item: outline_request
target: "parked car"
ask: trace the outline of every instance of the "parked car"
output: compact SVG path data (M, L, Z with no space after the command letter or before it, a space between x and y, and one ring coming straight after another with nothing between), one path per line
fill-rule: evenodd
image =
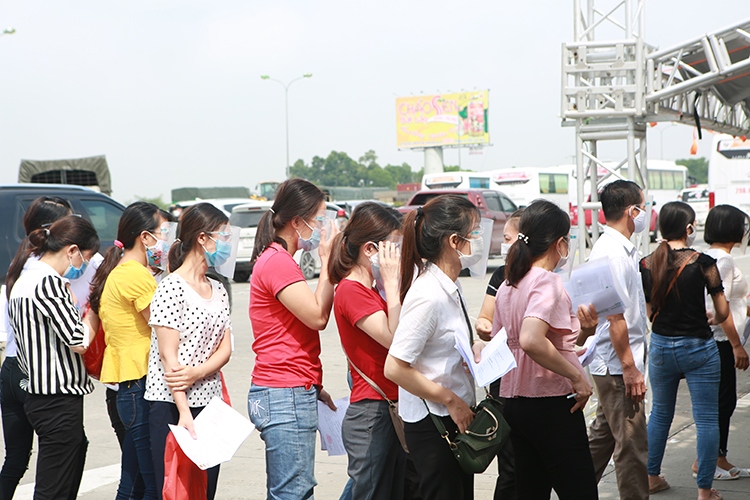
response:
M405 214L422 206L430 200L436 197L449 194L461 196L469 199L480 211L482 217L494 220L489 255L498 257L501 253L501 246L503 242L503 234L505 222L512 213L517 210L517 205L504 194L495 190L469 189L430 189L415 193L406 205L398 208L399 211Z
M656 203L655 201L651 211L651 218L649 230L651 242L655 242L658 237L658 212L655 208ZM577 205L570 204L570 214L571 226L578 226L578 214ZM592 216L592 210L586 209L584 211L586 227L590 235L591 234ZM603 210L599 209L598 212L598 222L600 227L606 226L606 221ZM589 202L591 199L590 194L586 201Z
M174 215L179 219L182 210L192 205L200 203L209 203L215 206L224 212L229 217L231 214L234 207L242 204L257 203L259 202L250 198L217 198L213 199L200 199L181 201L170 205L168 211Z
M699 228L704 228L709 209L709 191L707 185L701 185L692 188L688 188L681 191L679 199L684 202L689 204L694 209L696 216L696 221Z
M51 196L63 198L71 203L74 213L78 214L92 222L99 236L102 254L111 246L116 238L119 219L125 207L107 195L82 186L55 184L16 184L0 186L0 256L0 273L4 282L8 267L25 235L23 224L23 216L33 200L41 196Z
M274 202L259 202L236 205L232 210L230 217L230 224L236 226L240 226L240 239L238 248L234 274L233 278L235 282L247 282L252 271L251 259L254 247L257 228L259 222L262 217L270 208Z

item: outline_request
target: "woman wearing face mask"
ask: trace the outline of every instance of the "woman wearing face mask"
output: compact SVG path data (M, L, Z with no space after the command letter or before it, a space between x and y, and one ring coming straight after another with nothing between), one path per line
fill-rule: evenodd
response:
M553 272L569 255L568 246L570 222L569 215L547 200L536 200L526 208L519 221L519 233L507 256L505 280L497 291L493 325L494 333L505 327L508 337L508 346L516 358L517 368L504 375L499 394L505 399L504 415L512 430L511 437L515 460L515 484L519 498L548 498L553 488L560 499L597 499L596 479L589 449L583 409L593 390L575 352L574 346L581 326L559 276Z
M8 311L17 346L18 363L25 377L22 387L26 392L24 408L27 417L38 437L38 450L34 499L75 499L83 471L88 442L84 433L83 396L94 389L87 375L82 357L93 335L81 320L71 294L62 277L72 278L85 269L89 261L99 248L99 240L91 223L81 217L65 216L53 223L48 228L36 229L29 234L24 259L27 263L23 270L16 268L7 276L7 285L11 288ZM27 258L33 253L39 260Z
M272 207L261 218L257 230L253 255L254 266L250 286L250 316L254 337L253 350L256 356L248 399L248 413L266 445L266 466L268 498L298 500L312 497L315 484L314 467L318 399L335 408L330 396L322 387L322 373L319 331L327 325L333 300L333 286L328 277L328 260L330 243L326 238L325 228L321 228L325 212L324 194L316 186L302 179L291 179L282 183L277 190ZM316 248L320 256L321 270L316 291L312 292L293 256L299 249L310 251Z
M32 449L34 431L26 416L23 406L27 394L20 386L21 381L26 378L18 364L15 337L8 315L7 299L13 286L4 287L0 299L0 327L3 331L1 338L6 339L5 356L0 373L0 405L2 409L2 421L5 449L5 458L0 476L0 498L12 498L19 482L27 469ZM67 200L55 197L40 197L33 201L24 215L23 222L26 235L8 269L7 275L19 275L29 260L39 260L34 256L28 256L28 234L37 229L49 226L58 219L71 214L72 210Z
M160 282L151 304L150 324L153 328L145 397L151 404L149 418L151 451L158 492L162 492L165 471L164 454L170 424L185 427L194 435L193 420L214 397L222 397L220 370L228 361L231 353L231 326L227 293L219 282L205 276L209 264L220 267L230 255L228 220L221 210L208 203L200 203L187 208L182 215L179 228L180 238L172 247L169 254L169 267L173 271ZM219 465L207 470L208 477L207 500L215 498L219 471Z
M126 430L122 451L121 476L116 499L128 499L143 490L143 499L160 498L151 457L148 421L149 405L144 398L151 334L151 329L148 324L151 300L157 285L147 266L155 266L167 258L168 246L160 237L160 226L164 221L157 206L147 202L135 202L126 208L119 221L117 239L106 255L95 276L90 299L91 309L100 318L105 336L106 347L104 352L100 381L106 384L118 384L117 403L118 414Z
M659 229L664 239L654 252L641 260L640 265L648 315L652 323L652 331L649 349L649 371L653 396L652 410L648 423L648 463L649 485L652 492L670 488L665 479L659 475L669 430L674 414L679 380L684 377L688 382L697 434L698 470L697 474L698 496L700 500L722 498L712 487L719 446L718 396L720 380L720 357L706 313L704 293L710 294L715 310L714 324L721 324L727 319L729 309L715 259L690 248L695 239L695 213L688 204L681 202L668 202L662 208L659 215Z
M473 499L473 475L464 473L445 440L440 435L430 415L435 414L452 436L465 431L475 415L469 407L475 404L474 382L455 346L457 334L470 337L458 275L463 268L467 268L482 258L482 243L479 211L467 199L451 195L435 197L422 207L408 214L405 219L400 277L402 310L385 365L385 376L399 386L399 413L404 421L406 441L419 477L420 494L426 499ZM416 268L419 274L411 283Z
M372 203L363 203L356 208L344 231L333 240L329 265L330 280L336 287L334 299L334 312L342 345L351 365L352 387L349 406L343 423L342 434L348 457L348 472L352 480L352 498L367 500L374 499L399 499L403 497L406 455L400 444L389 413L389 401L398 401L398 387L383 376L383 369L401 308L398 277L400 253L393 240L400 237L401 215L391 208ZM376 385L368 382L361 373Z
M732 248L742 243L748 236L748 215L736 207L729 205L718 205L711 209L706 220L704 239L711 247L704 253L716 259L725 294L729 303L730 313L724 321L711 327L719 353L721 370L719 392L719 455L713 480L726 480L742 477L750 477L750 469L736 467L727 460L730 423L737 401L737 392L736 369L748 370L748 354L743 345L738 331L745 323L747 316L748 283L731 255ZM712 301L706 300L706 306L710 313L714 314ZM693 465L693 472L697 474L698 464L697 459Z

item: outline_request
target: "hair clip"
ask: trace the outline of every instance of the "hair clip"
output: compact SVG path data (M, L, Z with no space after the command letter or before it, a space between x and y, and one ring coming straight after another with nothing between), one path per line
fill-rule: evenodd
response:
M45 231L46 236L50 236L50 230L46 228L44 228L44 233Z
M269 211L273 214L275 215L276 213L273 208L269 208Z
M113 245L121 250L125 249L124 248L124 244L119 240L115 239L113 243Z
M517 238L517 239L522 241L526 244L528 245L529 244L529 240L528 236L524 235L524 234L519 232Z

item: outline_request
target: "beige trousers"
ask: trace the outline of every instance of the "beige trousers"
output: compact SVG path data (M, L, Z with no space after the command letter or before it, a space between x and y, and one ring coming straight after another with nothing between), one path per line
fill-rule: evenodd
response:
M648 439L646 421L643 403L638 404L626 396L625 386L622 375L607 375L601 376L592 376L598 395L598 404L596 418L589 430L589 445L597 481L601 479L610 459L614 458L615 470L621 500L643 500L649 497L647 464L648 454Z

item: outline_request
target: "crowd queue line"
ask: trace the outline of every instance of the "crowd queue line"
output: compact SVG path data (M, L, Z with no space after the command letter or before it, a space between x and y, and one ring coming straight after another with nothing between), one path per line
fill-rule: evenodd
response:
M254 248L249 307L255 357L247 412L265 444L267 497L277 499L313 498L317 401L336 407L322 384L319 331L325 328L333 309L351 375L351 395L342 430L350 478L341 499L473 499L473 474L465 473L448 443L469 427L475 416L475 383L456 347L456 335L480 335L471 348L477 360L486 342L503 330L517 366L489 388L511 429L509 442L499 451L495 498L549 498L553 489L560 499L597 498L597 484L613 455L621 499L642 499L670 487L660 470L680 378L687 378L698 436L694 469L699 499L721 499L712 482L750 476L750 471L728 462L729 423L736 401L736 369L748 369L748 356L737 334L747 319L747 283L729 253L748 236L748 216L731 205L714 207L706 220L707 253L693 251L695 212L684 202L665 203L659 215L662 240L652 254L640 259L630 237L648 228L643 193L632 181L613 181L600 195L607 224L590 257L607 256L629 304L624 313L600 319L592 307L575 310L556 270L569 259L569 216L553 203L540 199L512 215L505 227L503 253L506 264L493 273L476 324L466 322L459 273L482 260L484 242L478 209L462 197L443 195L403 217L394 209L373 203L360 204L342 232L324 225L325 195L309 181L294 179L281 183L272 206L259 222ZM213 397L222 397L221 369L232 355L228 291L211 275L231 258L233 234L224 213L207 203L190 206L180 217L177 240L167 237L174 223L172 216L150 203L135 202L122 213L114 246L101 257L97 233L87 220L74 216L67 200L43 196L33 202L23 218L27 236L10 266L0 309L7 334L6 358L0 371L5 458L0 476L1 497L10 500L28 465L34 434L39 439L34 499L76 498L88 445L83 426L83 396L93 390L90 372L107 386L106 404L122 453L117 499L154 499L168 496L165 487L165 450L170 424L184 427L194 436L193 420ZM590 370L599 395L596 419L587 430L582 411L593 391L575 349L596 332L596 351ZM312 291L292 257L296 251L318 248L322 264L317 287ZM647 425L644 410L646 362L651 372L653 409ZM218 465L206 471L205 499L217 497ZM653 324L650 343L646 341L648 319ZM398 401L398 418L389 411Z

